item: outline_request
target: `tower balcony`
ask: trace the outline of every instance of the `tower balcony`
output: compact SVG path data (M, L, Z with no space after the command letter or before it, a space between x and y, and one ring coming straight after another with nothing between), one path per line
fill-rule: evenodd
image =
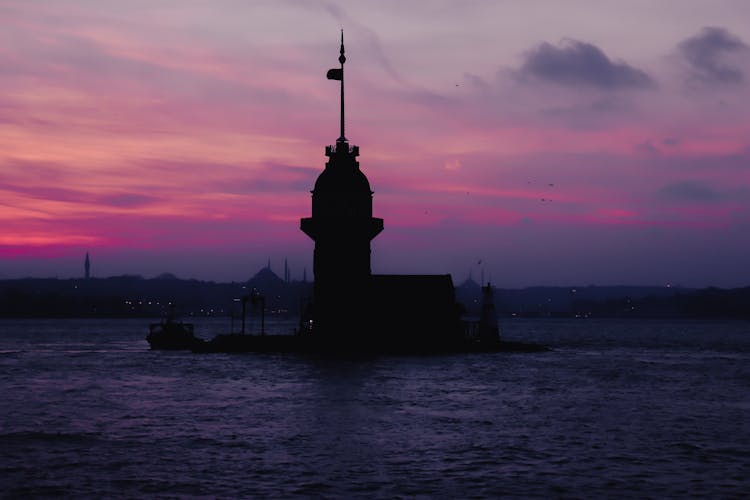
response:
M314 241L321 239L338 239L343 237L347 239L355 239L363 238L370 241L383 231L384 227L383 219L372 217L364 219L354 220L349 218L341 217L322 219L311 217L300 219L300 229Z
M338 152L342 152L347 153L355 157L359 155L359 146L353 145L350 146L347 142L341 142L333 145L329 145L325 147L325 156L329 157L336 154Z

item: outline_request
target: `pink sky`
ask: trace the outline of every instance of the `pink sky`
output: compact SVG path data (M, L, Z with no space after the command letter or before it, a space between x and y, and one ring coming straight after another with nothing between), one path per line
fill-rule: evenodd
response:
M373 273L452 273L455 283L482 272L498 286L616 284L748 286L750 279L750 3L744 0L566 1L295 2L291 1L9 1L0 4L0 278L81 276L85 251L91 252L93 275L174 273L181 277L227 281L248 279L269 257L278 272L288 256L293 278L312 277L312 243L299 229L299 218L310 215L310 190L325 161L324 148L338 137L338 86L325 78L326 69L337 66L339 28L346 30L347 137L361 148L361 165L374 190L374 215L385 218L385 230L373 243Z

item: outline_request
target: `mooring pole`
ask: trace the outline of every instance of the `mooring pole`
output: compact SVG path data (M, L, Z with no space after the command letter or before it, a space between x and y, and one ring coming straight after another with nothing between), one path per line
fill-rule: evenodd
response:
M246 306L248 298L245 294L242 298L242 321L241 334L245 336L246 315Z

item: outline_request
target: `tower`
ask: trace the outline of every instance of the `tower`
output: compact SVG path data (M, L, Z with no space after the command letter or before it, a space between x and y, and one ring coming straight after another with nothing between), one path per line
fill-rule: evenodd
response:
M481 313L479 325L479 334L480 340L489 343L499 341L499 331L496 312L494 302L493 289L489 281L486 286L482 286L482 298Z
M90 261L89 254L87 251L86 253L84 265L85 273L85 279L90 279Z
M341 66L328 71L327 78L340 81L340 135L335 144L325 147L325 155L328 159L312 190L312 217L301 219L301 230L315 242L313 265L314 283L314 319L313 332L323 337L340 339L356 332L358 327L362 327L362 313L366 311L371 272L370 263L370 241L383 230L383 219L372 217L372 194L369 182L358 166L359 146L350 146L345 136L344 105L344 64L346 60L342 31L339 61Z

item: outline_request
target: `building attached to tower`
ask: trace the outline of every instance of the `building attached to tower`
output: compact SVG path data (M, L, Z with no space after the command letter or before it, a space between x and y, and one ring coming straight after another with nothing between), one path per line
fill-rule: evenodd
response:
M341 131L336 143L325 148L326 163L312 190L312 216L301 219L301 230L315 242L313 265L314 278L312 335L340 346L365 347L371 344L381 350L390 346L401 348L411 344L412 349L427 344L449 343L461 338L460 308L456 303L451 275L372 275L371 270L371 242L384 228L383 218L373 217L373 190L358 161L359 147L348 143L344 128L344 47L342 34L339 62L341 66L328 72L328 78L341 81Z

